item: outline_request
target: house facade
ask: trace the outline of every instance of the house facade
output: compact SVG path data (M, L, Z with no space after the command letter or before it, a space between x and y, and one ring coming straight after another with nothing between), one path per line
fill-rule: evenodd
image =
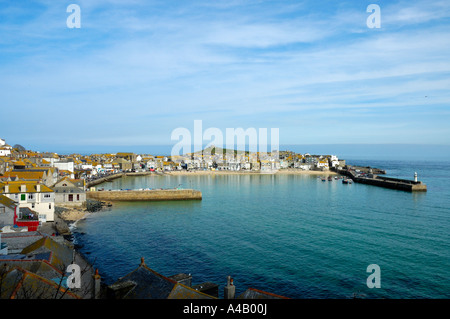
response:
M15 202L9 198L5 196L0 194L0 230L5 226L13 226L14 224L14 219L16 214L17 208L18 205Z
M9 145L5 143L7 142L3 139L0 139L0 156L2 157L6 156L10 156L11 154L12 147Z
M53 190L39 182L27 181L14 181L10 182L6 182L0 183L0 193L19 204L19 208L27 207L38 213L38 219L42 222L50 222L54 221L55 199L55 193Z
M67 206L79 206L83 205L86 201L85 183L84 180L76 180L67 178L63 178L63 179L57 182L53 188L55 195L55 204Z

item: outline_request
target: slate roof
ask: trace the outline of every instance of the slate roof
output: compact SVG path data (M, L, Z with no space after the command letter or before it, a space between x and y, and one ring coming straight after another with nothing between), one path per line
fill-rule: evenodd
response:
M0 194L0 204L1 204L9 208L14 209L17 205L14 200L11 199L5 196Z
M55 192L56 193L65 193L69 194L74 193L84 193L86 192L77 187L73 186L62 186L60 187L53 187L53 189Z
M24 248L21 253L26 255L30 254L51 253L49 263L58 269L62 266L66 267L72 263L73 257L73 250L66 246L58 243L53 240L49 237L43 237L30 245Z
M248 288L245 292L240 295L237 299L289 299L289 298L282 296L263 291L253 288Z
M141 263L138 268L121 278L116 282L108 287L109 288L110 296L117 299L200 299L217 299L212 296L203 293L179 283L160 274L146 266L142 257Z
M3 299L54 299L52 298L61 299L80 299L80 297L60 286L51 280L42 277L19 266L16 266L9 269L4 267L1 272L2 276L2 288L0 292L0 298Z
M23 255L17 255L9 256L10 259L4 258L0 258L1 265L8 265L12 268L15 267L19 267L30 272L35 273L45 278L49 279L60 278L63 274L62 272L51 265L48 261L50 259L50 255L48 252L46 255L42 254L33 257L33 259L29 259ZM9 257L7 255L3 257Z
M46 281L40 284L42 289L52 289L56 292L53 288L43 287L52 283L60 284L65 288L67 281L67 266L73 263L79 265L82 272L81 277L81 288L75 288L71 289L75 297L91 298L93 286L93 269L82 256L78 254L71 248L61 243L57 242L51 237L42 237L21 250L20 254L12 255L8 255L0 257L0 266L6 264L20 270L18 274L23 270L28 272L33 275L44 278ZM36 281L36 277L29 275L34 278L32 282ZM36 282L32 284L37 286ZM41 298L46 298L49 296L45 296Z
M20 252L26 247L40 239L44 237L40 232L36 231L31 232L16 232L2 233L2 241L8 245L8 248L13 254L15 251Z

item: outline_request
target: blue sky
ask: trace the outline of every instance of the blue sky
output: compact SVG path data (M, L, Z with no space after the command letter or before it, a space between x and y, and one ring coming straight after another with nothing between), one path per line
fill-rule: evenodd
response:
M280 144L381 144L385 143L450 144L450 5L448 1L264 1L242 0L185 1L177 0L155 1L132 0L64 1L0 1L0 137L12 144L18 143L32 149L59 147L78 149L83 146L126 145L172 145L171 132L179 126L192 130L194 120L203 120L203 128L279 128ZM73 3L81 7L81 29L67 29L67 6ZM381 29L367 28L367 6L373 3L381 7Z

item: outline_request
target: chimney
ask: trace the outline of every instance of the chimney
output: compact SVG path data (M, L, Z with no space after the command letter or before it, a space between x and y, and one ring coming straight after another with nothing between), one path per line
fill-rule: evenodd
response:
M224 299L234 299L235 297L235 287L233 284L233 280L229 275L227 278L227 284L224 288Z
M96 269L94 276L93 274L94 282L94 299L100 299L101 287L101 277L98 272L98 269Z

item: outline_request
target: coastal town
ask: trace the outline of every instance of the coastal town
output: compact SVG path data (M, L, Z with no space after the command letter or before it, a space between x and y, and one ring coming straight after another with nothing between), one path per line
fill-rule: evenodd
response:
M62 155L57 153L30 151L19 145L9 146L4 139L0 139L0 275L0 299L21 298L73 298L77 299L130 298L144 299L149 298L210 299L219 297L218 284L209 282L192 286L192 276L183 273L165 277L147 266L143 258L134 271L108 286L103 284L99 272L77 248L74 244L70 226L87 215L111 207L115 201L202 200L202 194L199 190L177 188L173 189L105 190L100 184L125 176L197 174L316 174L323 182L341 178L344 185L353 182L406 191L426 191L426 185L417 180L417 173L412 180L407 180L384 177L385 170L369 167L349 166L335 155L298 154L290 151L277 151L276 154L240 151L231 151L212 146L199 152L176 156L138 154L127 152L85 155L81 154ZM227 278L223 298L228 299L258 299L263 298L278 299L284 297L249 287L243 294L236 296L232 278ZM68 285L71 274L68 267L75 263L79 269L81 285L75 288ZM161 286L167 287L161 292Z
M80 154L60 155L56 153L44 153L27 150L20 146L14 147L7 144L5 140L0 139L0 191L2 195L19 204L28 223L33 230L39 222L54 222L55 206L70 207L84 206L86 202L86 194L90 187L113 175L128 173L162 173L191 172L268 172L288 170L327 172L333 169L345 166L345 160L340 160L334 155L321 155L299 154L288 151L280 151L276 161L270 155L240 151L235 151L231 159L220 155L215 147L203 151L182 156L173 156L138 154L126 152L111 154L100 154L84 155Z
M17 144L12 146L0 138L0 272L1 298L125 298L138 288L130 286L130 281L120 281L107 287L101 284L101 277L98 272L77 249L71 241L70 224L111 203L89 198L91 194L97 193L94 186L109 178L122 176L126 174L137 175L148 174L205 173L261 173L283 171L312 171L326 174L340 166L345 166L345 162L332 155L297 154L289 151L280 151L276 160L269 154L250 153L243 151L233 151L230 156L222 149L214 147L195 153L178 156L139 154L127 152L111 154L98 154L86 155L78 154L62 155L55 153L28 150ZM142 258L137 269L130 277L142 272L170 284L169 291L147 291L147 296L158 294L162 298L218 298L218 284L211 283L191 286L191 275L179 274L169 277L164 277L148 267ZM243 295L235 296L233 281L228 278L223 298L284 298L273 294L250 288ZM66 282L70 275L66 268L74 263L81 266L81 288L69 288ZM194 196L196 200L202 198L192 190L184 199ZM154 286L142 284L148 290ZM144 294L135 298L146 298ZM39 287L36 292L32 288Z

